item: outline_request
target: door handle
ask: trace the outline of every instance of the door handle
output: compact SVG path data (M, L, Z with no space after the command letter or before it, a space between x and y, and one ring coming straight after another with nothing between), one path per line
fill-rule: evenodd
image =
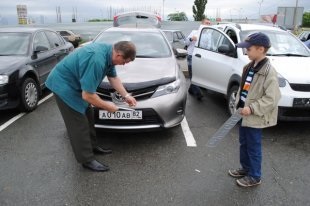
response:
M199 54L195 54L196 57L201 58L201 55Z

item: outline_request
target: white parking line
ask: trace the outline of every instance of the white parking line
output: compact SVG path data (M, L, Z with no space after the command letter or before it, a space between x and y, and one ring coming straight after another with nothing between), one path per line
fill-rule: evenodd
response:
M17 115L12 118L0 126L0 132L2 131L10 125L26 114L27 113L21 113ZM44 102L48 99L54 95L52 93L50 94L38 102L38 105L42 104Z
M181 125L184 135L188 147L197 147L197 145L192 133L188 125L188 123L186 119L186 117L184 117L183 122L182 120Z

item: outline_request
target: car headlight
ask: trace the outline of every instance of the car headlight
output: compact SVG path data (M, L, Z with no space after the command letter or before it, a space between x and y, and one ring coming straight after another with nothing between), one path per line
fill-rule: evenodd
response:
M10 78L6 75L0 75L0 85L7 84L9 79Z
M156 91L152 96L152 97L156 97L169 94L178 92L178 91L180 87L181 82L179 79L171 83L164 85L158 87Z
M286 85L287 80L278 73L278 79L279 87L285 87Z

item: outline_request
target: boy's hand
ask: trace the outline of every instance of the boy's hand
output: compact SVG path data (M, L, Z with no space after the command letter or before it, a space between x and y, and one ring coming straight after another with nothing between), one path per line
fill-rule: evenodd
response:
M246 116L250 115L252 113L250 107L245 107L241 109L240 114Z

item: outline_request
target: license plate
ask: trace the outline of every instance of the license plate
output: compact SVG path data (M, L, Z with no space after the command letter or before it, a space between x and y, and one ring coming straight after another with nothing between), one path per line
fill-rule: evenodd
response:
M310 108L310 98L294 98L293 105L295 107L305 107Z
M142 112L141 110L127 111L117 111L113 113L102 110L99 110L99 119L129 119L127 120L136 119L142 119Z

